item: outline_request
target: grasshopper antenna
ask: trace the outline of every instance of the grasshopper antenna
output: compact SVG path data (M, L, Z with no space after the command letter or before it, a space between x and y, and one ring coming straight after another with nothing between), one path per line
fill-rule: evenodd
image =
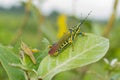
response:
M86 20L91 13L93 11L90 11L83 21L79 24L78 25L79 28Z

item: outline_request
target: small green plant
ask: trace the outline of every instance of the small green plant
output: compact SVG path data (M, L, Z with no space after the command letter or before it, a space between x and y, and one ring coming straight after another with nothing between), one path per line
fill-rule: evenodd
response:
M10 80L46 80L50 80L57 74L61 72L77 68L78 67L82 67L86 65L91 64L101 59L106 53L109 47L109 40L105 38L93 34L87 33L86 32L86 36L79 36L77 37L75 42L74 43L74 51L72 51L72 47L71 45L63 51L59 55L55 57L51 57L50 55L45 56L45 54L48 54L48 50L50 49L46 48L45 50L41 51L38 52L33 54L35 58L36 62L33 62L35 61L30 59L34 59L33 57L31 58L27 53L29 53L29 50L26 53L26 50L24 49L29 49L28 46L25 48L24 45L22 47L23 51L22 53L20 49L20 52L21 56L16 56L14 52L12 52L12 50L7 47L0 45L0 61L2 65L7 73ZM24 54L25 53L27 54Z

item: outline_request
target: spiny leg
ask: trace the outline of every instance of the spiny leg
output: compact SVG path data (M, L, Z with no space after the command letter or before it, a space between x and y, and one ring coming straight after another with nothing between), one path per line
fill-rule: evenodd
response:
M74 47L72 38L70 37L69 43L72 45L72 51L74 51Z
M69 42L72 46L72 51L74 51L74 47L73 43L74 39L74 34L73 30L75 29L69 29L71 37L70 35L70 39Z
M71 42L72 46L72 51L74 51L74 44L72 43Z

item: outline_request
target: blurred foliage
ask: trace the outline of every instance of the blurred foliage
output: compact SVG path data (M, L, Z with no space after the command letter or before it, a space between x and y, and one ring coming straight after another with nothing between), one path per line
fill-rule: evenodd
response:
M57 35L60 29L58 28L63 25L68 27L66 28L67 27L62 28L63 32L67 30L66 29L74 26L79 23L82 19L80 17L80 19L73 16L62 16L62 18L57 22L61 14L54 12L50 15L49 16L45 16L43 22L41 22L40 23L39 18L44 17L41 15L40 17L37 16L37 14L34 9L30 11L30 16L26 24L26 26L23 30L23 33L19 38L17 42L12 50L18 55L20 46L20 41L22 40L26 43L32 48L36 48L40 50L47 48L45 47L54 43L58 40ZM55 76L53 80L95 80L106 80L109 78L112 80L120 80L120 69L116 70L111 70L112 67L110 65L106 65L106 63L102 60L98 62L91 65L86 66L82 68L79 68L72 70L60 73ZM14 7L9 10L8 10L1 8L0 9L0 43L4 45L10 45L12 40L16 36L17 32L22 24L25 16L25 11L24 7L25 6L16 8ZM117 58L119 63L120 59L120 43L119 45L120 39L120 18L117 16L116 16L117 18L114 23L114 24L108 36L108 37L110 41L110 48L106 56L104 57L111 61L116 58L116 60ZM108 21L100 21L92 20L88 20L82 25L81 29L84 33L85 32L93 33L101 36L104 31L105 26L106 28L107 22ZM4 70L2 65L0 65L0 80L8 80L5 70ZM41 56L41 57L39 60L43 59L46 54L45 54ZM58 36L60 36L64 33L60 33L60 35ZM34 55L38 56L37 54ZM44 53L40 53L42 54ZM109 73L110 71L110 75Z

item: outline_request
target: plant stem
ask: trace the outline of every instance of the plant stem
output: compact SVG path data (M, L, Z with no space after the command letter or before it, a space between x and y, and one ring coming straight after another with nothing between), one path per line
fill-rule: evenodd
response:
M81 80L84 80L84 78L86 74L89 69L90 65L86 66L81 69L81 75L80 76Z
M116 13L118 2L118 0L115 0L113 8L113 11L107 25L105 29L104 28L103 36L108 37L110 32L111 31L115 21Z
M25 28L29 18L30 14L31 2L33 1L30 0L26 3L25 8L25 16L23 22L18 31L16 34L16 35L13 40L12 40L10 44L13 46L14 45L15 45L18 40L21 36L23 32L24 27Z
M28 73L29 72L25 70L25 72L27 80L30 80L30 78Z

